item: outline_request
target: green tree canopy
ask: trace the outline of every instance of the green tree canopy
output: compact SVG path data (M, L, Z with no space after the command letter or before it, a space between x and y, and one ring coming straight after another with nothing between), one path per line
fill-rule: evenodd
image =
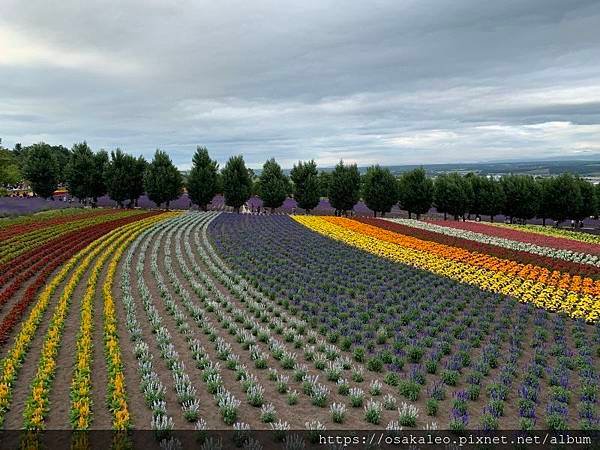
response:
M281 168L274 158L272 158L265 162L259 180L259 186L258 193L263 202L263 206L271 209L271 213L276 208L280 207L286 199L289 188L289 180L284 174Z
M525 175L509 175L501 178L501 183L504 193L506 199L503 212L511 221L515 218L523 220L527 220L535 217L539 210L540 193L539 186L535 181L533 177Z
M600 213L600 183L594 185L594 193L596 209L595 212L595 216L598 217Z
M19 183L22 178L17 159L10 150L7 149L0 146L0 187L5 187Z
M117 148L116 151L111 152L111 156L110 161L105 170L105 182L108 194L111 199L117 202L117 203L121 208L125 200L129 198L129 186L130 180L129 178L135 163L135 158L132 156L123 152Z
M400 178L398 182L399 190L399 199L400 207L408 212L410 218L413 213L417 214L417 219L419 219L420 215L428 212L432 205L433 200L434 188L433 181L426 176L426 171L422 168L418 168L411 171L404 173Z
M92 196L93 184L95 183L93 178L96 174L95 160L93 152L85 141L73 146L71 153L70 158L65 170L66 183L70 194L76 197L81 201L85 201Z
M174 165L165 151L157 150L152 161L147 167L144 178L144 186L149 199L155 203L159 208L164 202L167 209L169 208L170 201L177 199L182 194L182 185L183 183L181 173Z
M290 173L290 176L293 183L293 195L299 207L309 212L319 204L320 198L320 175L317 170L317 166L314 160L306 162L300 161L294 165Z
M494 217L502 212L505 200L504 192L499 182L491 178L484 177L480 177L482 183L479 188L478 201L478 206L481 214L489 215L492 223L494 221ZM475 198L475 193L472 194Z
M43 198L47 198L51 197L58 186L58 170L56 161L50 145L42 142L29 147L23 168L23 174L26 180L30 183L32 191L37 195Z
M575 180L578 186L581 198L580 207L576 211L574 217L575 220L582 220L588 217L593 216L596 214L597 207L593 184L576 175Z
M446 218L446 214L450 214L457 220L467 212L472 196L471 187L468 181L463 177L456 173L438 175L434 185L434 203L438 211L444 213L444 218Z
M326 197L328 196L329 188L331 177L331 173L323 171L322 171L318 173L318 178L319 196L322 197Z
M193 203L197 204L202 210L206 210L208 205L212 200L217 192L218 184L218 163L210 159L208 151L205 147L198 146L192 160L192 168L189 174L187 185L188 194Z
M383 217L386 212L390 212L393 206L398 200L398 186L395 178L387 168L381 168L378 164L369 168L363 178L362 189L362 196L368 208L372 210L375 217L379 211Z
M546 224L546 220L552 215L551 211L552 207L551 191L552 179L544 177L545 178L537 178L536 183L538 187L539 197L538 206L538 210L535 217L541 218L543 226L547 225Z
M360 198L360 176L356 164L344 165L343 161L340 161L331 174L328 196L331 205L338 211L342 211L345 213L353 208Z
M57 167L57 179L59 183L66 184L67 178L67 169L69 161L70 161L71 153L68 148L61 145L51 146L51 149L55 158Z
M469 200L468 212L469 216L474 215L477 217L481 215L481 195L484 188L484 178L472 172L470 172L465 175L465 180L469 183L470 187L470 192L471 196Z
M107 190L105 182L105 171L109 161L109 154L104 150L100 150L93 156L93 172L91 178L91 182L90 191L94 207L97 203L97 199L107 193Z
M243 157L240 155L230 157L222 171L223 192L226 205L232 207L239 213L240 207L251 197L252 181L249 172L245 165Z
M130 202L130 207L137 206L138 198L145 192L144 179L145 174L148 164L142 155L137 158L134 158L131 164L131 171L129 175L128 190L128 198Z
M569 218L575 218L577 214L582 208L582 198L578 183L572 174L565 173L551 179L549 186L549 212L550 217L559 223Z

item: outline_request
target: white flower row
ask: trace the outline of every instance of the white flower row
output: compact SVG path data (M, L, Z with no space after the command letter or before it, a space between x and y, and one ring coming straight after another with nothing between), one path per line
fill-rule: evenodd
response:
M467 239L478 243L489 244L512 250L529 252L530 253L559 259L568 261L600 267L600 257L585 253L549 247L498 237L492 236L482 233L442 226L426 222L419 221L412 219L396 219L386 218L385 220L398 223L415 228L421 229L442 234L449 236Z
M243 288L233 278L226 275L222 265L217 266L205 251L205 247L200 242L196 233L196 248L202 259L203 263L212 269L211 273L231 291L237 293L243 305L249 308L253 307L254 317L248 315L245 311L241 311L234 305L217 289L213 286L210 278L195 264L194 269L195 275L207 285L207 290L200 288L197 292L202 299L214 295L222 308L213 307L213 311L230 311L237 322L242 321L247 326L252 327L253 333L259 335L263 329L268 335L271 330L260 327L255 316L263 317L256 311L267 310L267 305L271 304L270 300L262 299L263 303L257 302L249 293L253 288L246 283ZM315 363L315 367L324 370L329 380L336 381L340 378L342 370L353 370L353 380L362 381L364 370L361 366L353 366L349 357L340 355L341 351L336 346L318 338L318 334L312 330L306 330L305 334L312 343L316 342L317 346L305 345L305 357ZM277 360L282 361L283 368L295 368L295 379L303 381L305 394L310 395L314 405L322 405L329 393L326 387L317 383L316 377L306 376L306 370L295 362L295 355L286 352L284 344L269 336L271 354ZM265 317L262 321L268 324L277 332L277 327L287 342L299 342L298 349L303 343L303 336L295 333L295 329L283 324L281 318L274 318L270 315ZM378 380L372 380L369 391L372 395L381 395L383 384ZM193 261L194 255L189 244L189 239L184 239L188 256ZM388 404L392 403L395 407L396 399L389 393L386 398ZM306 324L294 318L294 325L302 327L304 332ZM361 405L364 394L362 389L356 387L354 391L360 391ZM285 311L278 311L278 316L287 319ZM288 367L284 366L287 357L291 358ZM203 231L207 223L202 218L198 221L205 224ZM184 228L184 232L188 237L188 229ZM255 290L255 295L261 295ZM194 283L193 278L189 282ZM182 267L184 273L187 271Z
M239 321L243 320L245 325L253 328L253 332L257 334L261 328L254 317L249 316L234 305L219 291L212 286L210 278L197 267L195 273L204 282L210 292L200 287L195 287L199 294L200 298L206 298L212 294L218 298L221 308L212 308L216 313L223 316L223 322L232 320L222 311L230 311ZM343 369L350 369L352 366L348 357L340 357L338 348L320 339L318 346L324 354L314 358L323 363L321 369L326 371L328 378L332 381L337 381ZM294 354L286 351L285 346L274 337L269 337L270 349L274 358L281 362L283 368L289 369L293 368L299 369ZM305 387L305 394L310 395L314 405L323 406L329 394L329 389L325 386L318 384L309 377L304 376L303 383L312 385L309 388ZM382 386L380 381L376 380L371 383L372 395L380 395ZM184 273L188 270L183 260L182 269ZM234 285L226 279L224 284L230 286ZM246 298L245 305L253 301ZM252 357L255 361L258 357L253 353ZM362 369L354 369L362 375ZM189 281L194 285L194 280L190 277ZM333 361L326 361L333 358L337 358ZM192 258L192 254L187 255ZM264 332L269 333L268 329ZM271 323L275 321L266 321Z
M166 234L166 240L164 244L165 260L165 267L175 291L190 314L197 324L212 341L218 354L224 355L224 359L228 359L231 355L229 344L217 336L215 328L203 313L202 309L194 306L189 293L180 283L172 283L178 281L172 267L170 253L171 237L173 230L181 226L180 218L172 219L170 226L163 230L153 247L153 252L151 260L151 269L155 277L162 298L163 298L168 311L175 319L179 332L186 337L188 344L198 368L202 370L202 377L209 393L213 394L216 403L226 424L233 424L237 418L237 411L241 402L233 394L224 388L219 365L211 360L204 348L194 336L195 332L189 325L186 314L181 310L171 294L158 267L158 250L161 246L162 237ZM186 411L190 415L194 409L195 405L191 403ZM237 366L236 369L246 372L244 367ZM239 362L239 356L232 359Z
M141 234L131 245L124 261L124 265L121 275L120 287L122 292L122 300L126 313L126 327L134 344L134 354L138 362L138 372L140 376L140 387L147 405L152 412L151 429L161 432L173 429L173 419L168 415L165 398L165 389L153 367L152 356L148 344L144 341L142 330L137 318L136 303L133 298L130 279L131 260L141 241L154 229L150 228Z

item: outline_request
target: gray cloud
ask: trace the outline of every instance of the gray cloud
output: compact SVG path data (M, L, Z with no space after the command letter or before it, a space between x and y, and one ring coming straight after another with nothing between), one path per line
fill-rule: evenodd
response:
M94 148L121 148L150 157L157 146L168 150L177 164L187 168L196 145L203 144L222 162L231 154L242 153L253 167L273 155L287 167L300 158L313 158L327 166L342 158L364 164L379 162L388 164L475 161L531 156L545 157L600 152L600 4L593 0L547 0L483 2L472 0L351 2L315 0L306 2L155 0L60 2L4 0L0 22L0 135L6 145L44 140L68 145L85 138Z

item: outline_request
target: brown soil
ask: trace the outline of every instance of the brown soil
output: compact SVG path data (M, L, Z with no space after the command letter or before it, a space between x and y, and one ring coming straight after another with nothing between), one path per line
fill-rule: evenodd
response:
M108 369L104 351L104 319L103 314L104 312L102 290L105 280L108 267L108 259L103 268L102 273L98 279L93 305L93 342L92 379L92 388L91 392L93 416L91 426L92 429L112 429L112 414L109 409L106 401L108 393Z
M290 423L293 429L303 429L305 422L313 419L320 420L329 429L378 429L386 426L389 421L398 419L398 414L396 410L391 411L383 410L380 425L377 426L364 421L364 408L351 408L348 398L337 393L337 387L335 383L327 380L324 373L314 368L310 363L306 363L309 375L319 375L319 382L327 386L330 390L329 403L345 403L348 409L346 419L343 424L337 424L333 422L328 408L320 408L311 404L309 397L302 393L301 383L294 382L291 376L292 370L287 371L279 367L277 362L272 358L268 359L269 366L277 368L280 373L287 373L290 377L289 385L291 390L295 389L300 393L298 405L288 406L284 395L278 393L275 389L275 383L267 379L267 371L254 369L254 365L248 354L224 329L220 335L228 341L241 360L259 379L265 390L265 398L274 404L279 416ZM350 373L346 372L344 376L349 380L351 387L361 387L365 392L365 402L371 397L367 392L370 381L376 379L382 380L382 376L365 370L363 383L355 383L350 380ZM238 301L224 286L211 276L212 283L233 303L239 308L244 309L244 304ZM402 401L394 387L383 384L381 396L374 398L380 400L388 392L397 397L399 405ZM182 284L187 285L187 282L180 271L175 259L174 246L172 250L173 260L173 265ZM183 253L188 265L192 264L202 268L210 276L205 266L197 259L190 261L184 251ZM283 342L288 351L294 352L301 356L298 361L302 363L301 350L295 349L290 344ZM255 429L265 428L265 424L257 420L248 423ZM421 413L417 425L424 425L430 418ZM290 419L281 416L280 410L289 410ZM252 411L252 406L242 403L240 410L248 409ZM211 312L211 316L216 318L215 314ZM192 293L191 287L187 286Z
M13 306L19 301L26 290L34 281L35 277L32 277L25 282L21 287L0 309L0 324L8 314ZM15 337L20 332L20 325L18 322L13 328L6 343L0 346L0 358L4 358L12 345ZM36 299L24 310L21 320L22 322L28 317L31 310L35 304L38 296L43 291L44 285L36 293ZM60 271L61 267L57 267L50 275L47 279L49 281ZM57 290L62 288L64 284L63 282Z
M132 257L130 275L132 295L137 304L136 309L138 321L142 330L142 334L143 340L147 343L153 358L153 367L165 389L165 401L167 404L167 411L172 418L176 429L181 429L185 421L179 412L180 410L173 386L173 380L169 371L162 360L156 345L156 340L153 333L138 291L137 276L135 268L139 253L139 248ZM127 391L128 394L140 385L140 378L137 372L137 362L134 352L134 343L129 339L122 339L121 343L125 365L133 369L125 373L135 373L130 382L126 379L128 388ZM150 424L152 417L149 409L143 400L144 406L139 409L145 411L140 417L145 417L148 421L141 425L134 421L134 428L150 428ZM121 306L123 313L122 317L124 322L126 316L119 292L116 300ZM145 269L150 273L149 264L149 251L146 252Z
M112 291L115 301L116 312L118 319L118 331L124 365L124 373L127 391L129 411L132 418L133 427L136 429L150 429L152 415L150 411L146 406L144 397L140 389L140 379L137 369L137 361L134 354L134 346L126 326L126 311L122 299L120 285L121 274L124 269L123 264L126 254L124 254L115 276L115 283L113 284ZM138 316L145 311L137 309Z
M84 291L89 269L88 269L79 282L73 294L72 302L68 312L58 355L56 375L50 393L50 408L48 428L69 428L68 415L70 406L69 393L76 343L76 335L79 325L79 304ZM43 344L54 310L66 284L70 277L70 273L56 290L53 295L31 344L29 351L25 359L13 391L13 399L11 409L6 416L5 429L20 429L23 425L23 412L25 404L30 392L30 385L36 373ZM15 336L20 327L16 327Z

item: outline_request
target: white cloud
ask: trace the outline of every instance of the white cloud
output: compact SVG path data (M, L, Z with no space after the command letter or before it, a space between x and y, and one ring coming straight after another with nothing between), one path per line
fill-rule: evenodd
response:
M57 46L15 30L5 25L0 25L0 66L10 66L17 67L23 70L50 67L56 67L115 75L141 75L143 71L141 66L136 61L120 59L113 54L107 54L93 50L81 51L74 49Z
M258 167L272 155L287 167L300 158L314 158L321 164L333 165L341 158L363 164L387 164L473 161L523 157L546 157L596 151L600 136L600 3L593 0L532 0L525 2L481 2L474 0L407 1L381 0L375 4L332 0L308 0L297 4L270 0L219 2L197 2L189 0L64 0L60 2L3 0L0 21L0 132L4 145L41 140L68 145L86 138L94 148L120 148L150 157L157 146L169 151L181 168L188 165L196 145L203 144L222 163L231 154L243 153L251 166Z

